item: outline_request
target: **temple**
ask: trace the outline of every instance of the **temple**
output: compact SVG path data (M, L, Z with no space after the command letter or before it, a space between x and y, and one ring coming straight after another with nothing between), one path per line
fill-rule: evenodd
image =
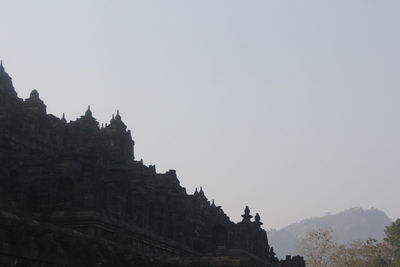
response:
M11 80L1 62L0 70L0 266L67 266L72 267L109 266L186 266L196 266L301 267L305 266L303 258L299 256L287 256L283 261L276 258L273 249L269 244L266 231L261 228L262 224L259 213L252 217L249 207L245 207L242 221L234 224L221 208L208 200L202 188L189 195L180 184L174 169L163 173L157 173L155 167L145 165L134 157L134 141L118 110L107 125L99 125L90 108L78 119L67 122L64 113L61 119L47 113L46 107L37 90L33 90L29 97L24 100L18 97Z

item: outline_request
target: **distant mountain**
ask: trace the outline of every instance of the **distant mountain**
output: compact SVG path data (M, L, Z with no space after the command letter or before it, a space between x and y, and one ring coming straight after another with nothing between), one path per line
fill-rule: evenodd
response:
M291 224L279 230L274 230L268 231L269 243L273 246L275 251L279 252L278 257L282 258L286 255L291 255L298 254L299 241L304 237L306 233L315 230L322 229L326 230L331 229L333 232L334 241L339 244L343 244L348 243L354 240L365 240L369 238L374 238L379 241L383 241L385 227L393 223L383 211L373 208L366 210L359 208L351 208L351 209L334 214L330 214L325 216L314 218L305 219L298 223Z

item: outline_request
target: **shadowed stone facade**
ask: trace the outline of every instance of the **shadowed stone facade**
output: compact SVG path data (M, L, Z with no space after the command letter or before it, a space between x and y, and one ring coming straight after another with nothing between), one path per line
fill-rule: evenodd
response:
M89 107L83 116L74 121L67 122L64 116L60 119L46 112L46 106L35 89L26 100L19 99L10 78L1 63L0 68L0 260L0 266L180 266L284 266L303 267L304 262L300 256L279 261L269 244L266 231L261 228L260 216L256 213L254 221L247 206L242 221L238 223L232 222L220 207L209 201L201 188L191 195L180 185L174 169L162 174L156 172L155 166L145 166L142 161L134 160L134 142L119 113L113 116L109 124L100 126Z

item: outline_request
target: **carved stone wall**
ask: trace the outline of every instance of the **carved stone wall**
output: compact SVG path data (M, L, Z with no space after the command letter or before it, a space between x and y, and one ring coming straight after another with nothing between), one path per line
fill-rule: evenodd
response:
M261 227L260 217L257 213L254 222L247 207L241 223L233 223L222 209L209 201L202 189L191 195L181 186L174 170L161 174L156 172L155 166L145 166L142 161L134 160L134 142L118 111L107 125L99 125L89 107L83 116L74 121L67 122L64 116L60 119L46 112L46 106L35 89L27 100L18 99L9 76L1 65L0 73L0 208L8 214L19 214L18 220L11 215L3 217L6 222L0 225L4 240L0 258L9 263L42 259L49 266L103 266L93 262L88 265L78 262L67 262L73 258L83 261L98 258L118 262L108 266L137 266L122 263L126 261L137 262L147 258L146 265L164 261L171 257L197 257L201 255L215 255L219 252L240 249L254 256L266 266L277 266L281 265L269 245L266 232ZM7 224L12 218L20 222L13 226ZM296 263L291 259L285 259L287 264ZM43 255L54 255L49 260ZM84 253L79 256L73 253Z

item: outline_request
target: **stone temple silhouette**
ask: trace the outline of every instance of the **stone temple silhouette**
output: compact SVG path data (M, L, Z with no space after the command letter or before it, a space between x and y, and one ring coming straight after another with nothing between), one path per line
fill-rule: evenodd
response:
M46 106L35 89L26 100L19 99L10 78L0 63L0 266L74 267L153 266L239 266L258 267L277 266L300 267L306 266L301 256L288 256L283 260L278 260L268 242L266 231L262 229L260 215L256 214L253 221L248 206L244 211L243 220L238 223L232 222L221 208L208 200L202 188L189 195L181 186L174 170L163 173L157 173L154 166L145 166L142 161L134 160L134 142L118 111L107 126L99 126L89 107L84 115L74 121L67 122L64 116L60 119L46 112Z

